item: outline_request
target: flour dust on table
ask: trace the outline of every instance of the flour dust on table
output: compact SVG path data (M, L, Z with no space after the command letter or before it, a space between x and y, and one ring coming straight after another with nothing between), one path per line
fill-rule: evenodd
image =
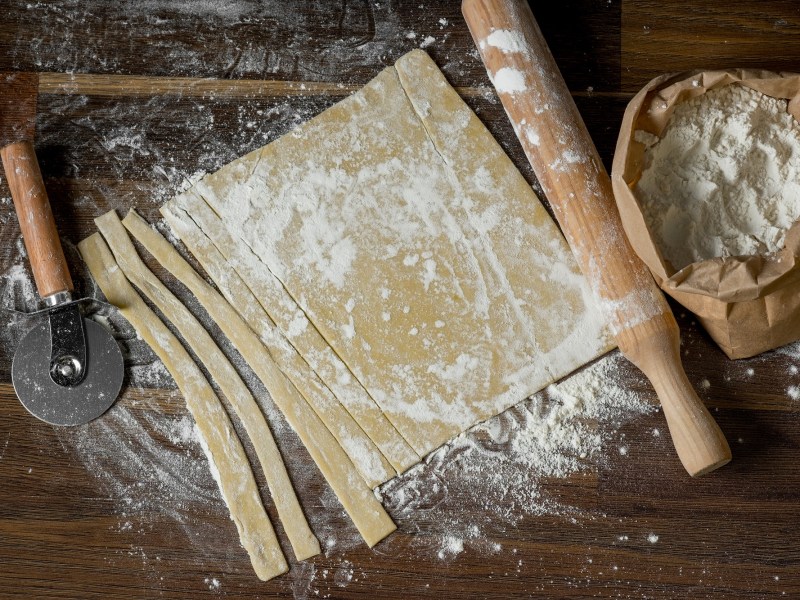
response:
M379 69L415 47L445 46L450 52L442 53L445 73L463 72L466 52L460 48L452 52L451 34L458 28L456 19L422 19L407 15L391 2L344 2L333 5L319 0L247 0L238 2L207 0L125 0L111 3L104 0L70 0L60 4L39 0L20 0L14 11L37 17L37 36L27 51L19 51L12 59L16 69L73 73L113 73L130 72L172 77L205 77L234 80L241 79L301 80L363 83L363 73ZM88 37L113 36L124 37L136 46L136 51L115 53L107 44L103 54L98 54L95 45L74 45L76 29ZM454 18L458 15L457 4L449 10ZM165 38L178 43L164 44ZM270 32L268 44L264 31Z
M392 514L412 521L421 513L434 513L432 521L446 524L445 536L460 535L467 539L480 540L480 527L460 512L445 507L450 486L462 490L469 490L469 502L475 503L496 519L511 525L526 517L544 514L574 516L577 510L547 492L548 482L573 476L605 464L610 453L619 453L617 432L624 423L638 416L657 410L654 400L631 390L619 377L625 359L615 351L558 384L549 386L545 391L462 434L429 456L418 466L381 487L377 492Z
M188 414L168 416L147 400L132 402L120 401L102 418L74 428L60 428L56 431L63 446L72 449L75 456L97 480L100 487L112 501L119 521L116 526L121 531L144 533L156 522L166 518L179 524L185 532L187 542L194 544L209 527L198 515L211 513L224 514L225 510L219 491L203 459L193 421ZM176 392L175 403L182 402Z
M518 548L497 541L497 531L513 530L525 519L547 516L573 526L602 516L564 500L559 492L562 486L597 472L613 459L617 461L627 447L620 429L629 421L658 410L654 396L631 391L642 388L646 380L638 374L636 381L622 381L626 360L615 351L558 384L455 438L409 471L375 491L404 532L424 531L425 535L410 538L414 557L445 564L460 560L465 554L517 556ZM336 568L294 569L289 574L297 598L325 597L322 590L345 586L363 574L344 558ZM358 544L359 540L343 533L332 532L326 545L326 555L340 555ZM407 549L403 546L394 549L390 538L387 547L399 553ZM517 569L524 569L524 559L520 556Z

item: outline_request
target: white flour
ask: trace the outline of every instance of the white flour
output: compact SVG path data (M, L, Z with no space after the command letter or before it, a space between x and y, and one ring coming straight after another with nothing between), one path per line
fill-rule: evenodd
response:
M525 83L525 78L523 73L515 68L507 67L501 67L494 75L492 80L498 93L504 93L511 94L526 91L527 87Z
M196 515L200 512L224 512L224 506L205 460L201 456L191 418L187 415L169 417L156 408L151 400L136 403L119 402L102 418L78 427L57 429L61 443L66 447L73 447L76 456L99 481L104 492L114 499L122 530L142 527L148 516L164 514L183 526L189 539L196 533ZM184 403L176 391L174 401L178 406Z
M525 39L521 32L513 30L505 30L501 29L492 31L486 38L480 42L480 46L483 50L487 45L498 49L505 54L512 53L527 53L527 44Z
M738 84L731 84L678 105L660 139L641 131L636 131L636 139L648 146L645 155L645 168L636 190L648 226L665 257L677 270L696 261L718 257L750 255L776 252L784 246L786 230L800 217L800 125L787 111L787 103Z
M654 411L656 407L620 380L621 367L625 360L618 352L614 352L562 382L459 436L427 457L424 462L384 485L376 492L395 518L414 520L424 517L427 522L439 523L444 528L441 547L435 550L441 557L452 556L458 544L453 538L472 540L479 546L488 543L469 512L454 511L445 502L451 488L464 496L462 502L477 506L497 520L513 525L526 516L546 514L571 514L576 510L550 495L547 488L548 481L569 477L605 464L608 454L607 447L617 439L616 432L623 423L638 415Z

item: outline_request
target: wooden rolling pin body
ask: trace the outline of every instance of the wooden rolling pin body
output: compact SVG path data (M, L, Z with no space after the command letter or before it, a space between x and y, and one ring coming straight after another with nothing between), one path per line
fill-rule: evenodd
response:
M694 476L714 470L731 460L730 450L723 434L690 385L680 362L679 330L667 303L644 264L634 253L625 235L615 204L610 180L574 102L527 3L517 0L463 0L462 11L484 63L517 135L575 256L597 299L621 350L651 381L661 402L677 454L688 472Z

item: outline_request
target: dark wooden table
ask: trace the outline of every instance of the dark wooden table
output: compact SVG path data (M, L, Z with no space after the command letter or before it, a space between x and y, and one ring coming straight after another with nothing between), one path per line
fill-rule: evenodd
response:
M371 551L364 547L294 436L274 413L269 414L312 524L324 543L325 553L269 583L260 583L254 576L196 445L188 438L186 413L181 398L134 337L123 339L130 369L115 418L80 432L59 430L32 419L18 403L9 382L12 351L26 325L24 318L5 315L0 332L0 598L181 598L202 596L328 598L688 598L800 598L800 470L797 466L800 418L794 385L799 385L800 345L732 364L689 316L679 309L686 369L693 383L709 382L701 392L733 446L734 462L718 472L695 481L686 477L665 436L653 437L652 430L665 427L658 411L621 426L628 453L611 452L587 471L543 486L571 511L524 516L512 522L487 511L456 472L442 495L420 489L415 509L394 512L399 531ZM276 137L350 93L404 53L422 43L532 182L533 178L474 50L456 2L224 0L5 0L0 21L0 68L42 72L37 149L67 252L83 292L93 292L73 245L93 231L92 218L110 209L137 208L147 219L158 220L157 207L195 171L211 171ZM564 0L536 5L534 11L606 163L610 165L620 119L627 101L647 80L663 72L693 68L750 67L800 71L800 5L791 1L665 2L622 0ZM5 302L29 309L35 304L5 182L0 190L0 260ZM446 513L480 525L480 539L463 541L463 550L438 558L452 522ZM624 367L619 380L646 398L654 398L632 367Z

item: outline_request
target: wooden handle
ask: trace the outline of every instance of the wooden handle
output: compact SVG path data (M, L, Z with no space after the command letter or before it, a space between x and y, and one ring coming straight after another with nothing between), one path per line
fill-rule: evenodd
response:
M72 292L73 285L61 245L33 146L31 142L23 141L8 145L1 149L0 153L31 266L39 294L43 298L59 292Z
M622 352L648 376L659 395L678 456L691 476L706 473L728 462L731 456L729 447L722 433L691 387L680 364L678 327L667 303L644 264L634 253L624 233L613 197L611 182L566 85L526 2L515 0L463 0L462 11L484 63L517 135L582 271L593 291Z

